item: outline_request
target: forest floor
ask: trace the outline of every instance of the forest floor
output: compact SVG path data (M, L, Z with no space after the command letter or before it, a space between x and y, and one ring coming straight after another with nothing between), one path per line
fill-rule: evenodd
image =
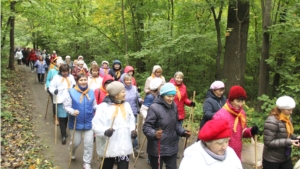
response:
M52 106L51 100L50 98L46 119L45 116L48 98L48 95L43 85L35 81L38 81L35 72L31 73L30 68L23 65L16 65L16 71L12 74L14 76L2 77L2 83L8 88L2 88L2 93L1 97L2 101L1 124L1 168L10 168L51 169L68 169L69 157L68 144L62 146L59 125L57 128L57 144L55 144L55 126L53 121ZM139 158L135 167L133 167L135 159L130 155L130 160L129 169L141 169L139 168L148 169L152 168L146 162L147 157L146 153ZM83 162L83 141L76 152L76 159L71 161L71 169L75 169L82 168ZM100 165L101 161L94 157L91 164L93 169L98 169ZM182 138L179 143L179 155L182 157L184 139ZM252 166L243 165L244 169L254 168ZM177 160L178 168L182 158ZM142 150L146 152L146 143ZM70 135L66 140L70 142ZM195 138L191 138L190 140L195 140Z

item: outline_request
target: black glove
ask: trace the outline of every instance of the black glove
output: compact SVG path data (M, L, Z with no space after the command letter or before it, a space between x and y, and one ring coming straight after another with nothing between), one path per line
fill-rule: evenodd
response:
M137 132L134 130L132 130L131 133L131 138L134 139L137 137Z
M45 71L48 71L48 68L45 68Z
M137 89L140 94L141 90L141 89L139 88Z
M49 87L47 87L47 93L51 94L50 90L49 92Z
M191 104L191 107L195 107L196 106L195 102L191 102L190 106Z
M108 129L104 132L104 134L105 136L110 137L111 137L113 133L115 130L111 128L110 128Z
M73 89L75 86L77 85L73 85Z
M55 96L56 95L58 94L58 90L57 88L54 92Z
M259 134L259 129L256 125L251 128L251 132L252 136Z

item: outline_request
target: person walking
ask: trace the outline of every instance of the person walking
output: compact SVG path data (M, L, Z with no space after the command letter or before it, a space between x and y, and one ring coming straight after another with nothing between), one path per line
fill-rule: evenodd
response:
M131 77L132 75L131 81L132 85L137 86L135 87L139 87L137 85L136 79L134 77L135 72L133 67L131 66L126 66L124 69L124 73L126 73L130 75Z
M103 78L99 76L99 69L98 65L93 65L91 69L90 70L91 75L88 78L88 84L90 88L90 89L95 90L101 86L103 79Z
M55 52L54 50L50 57L50 63L52 63L55 58L57 58L56 50Z
M73 72L72 70L72 74L76 80L78 74L84 73L85 74L88 76L88 70L84 67L84 63L85 64L83 60L78 60L77 63L77 67L74 67Z
M95 98L97 105L99 105L104 99L108 94L108 92L106 90L106 86L115 80L113 78L111 75L108 74L103 77L102 85L95 90L94 92Z
M31 72L33 73L34 65L37 59L34 49L32 49L31 52L30 52L28 57L27 60L29 63L31 68Z
M21 65L22 63L23 54L20 48L18 48L15 54L15 58L17 58L17 61L18 65Z
M43 59L43 57L41 54L39 57L39 60L36 61L34 66L36 69L38 79L39 83L44 84L44 76L47 69L48 68L46 63Z
M73 132L74 134L74 142L70 142L70 147L73 146L71 149L72 150L71 155L71 160L76 158L75 154L78 147L81 143L82 139L82 135L84 136L84 140L83 169L91 169L91 165L93 150L93 139L92 120L94 116L95 108L95 99L93 91L89 88L87 80L87 75L82 73L77 75L76 82L76 86L68 91L70 92L65 92L65 99L63 103L64 108L69 115L70 113L69 120L69 124L68 126L71 131L73 137ZM73 130L75 124L76 124L74 132ZM76 123L75 122L76 119Z
M229 145L232 149L233 148L239 158L241 159L242 143L242 138L248 138L258 134L259 130L257 126L250 127L252 128L247 127L246 118L246 114L244 110L243 111L243 107L246 97L247 99L246 91L240 86L232 86L230 89L229 93L228 98L225 104L213 117L213 119L219 119L228 120L229 122L230 127L232 131L232 135L230 136Z
M211 85L209 90L208 90L206 94L206 98L203 105L203 110L204 114L201 121L200 126L200 131L201 129L207 121L211 120L213 116L217 111L223 107L226 102L226 97L223 95L225 90L225 86L223 82L221 81L214 81Z
M146 80L145 84L144 89L145 94L148 94L150 90L150 85L151 81L155 78L161 78L163 82L164 85L166 82L164 76L162 76L162 68L158 65L154 65L153 68L151 76L149 76Z
M231 129L227 120L219 119L214 119L216 120L211 120L206 123L203 127L201 131L199 132L198 137L201 140L196 142L189 147L185 149L183 158L180 164L179 169L199 169L197 168L206 169L222 169L220 168L229 169L241 169L243 168L240 160L232 148L228 146L230 135L231 137Z
M122 63L118 60L116 60L113 62L112 69L109 70L109 74L113 77L115 81L119 81L119 80L121 76L124 72L124 70L122 68Z
M101 66L99 72L100 70L100 75L102 78L109 73L110 69L109 66L109 62L107 61L102 61Z
M73 69L73 61L72 61L70 56L68 54L65 58L65 59L64 63L69 65L70 70L69 71L71 74L71 70Z
M135 139L137 136L135 129L135 118L129 103L125 101L126 94L124 85L120 82L114 81L107 85L106 89L109 95L104 98L103 102L97 108L95 116L92 121L93 125L93 130L96 136L97 152L98 155L104 158L102 169L113 169L114 164L116 161L118 169L128 169L129 165L129 155L132 154L132 143L131 139ZM108 145L107 149L103 149L105 144L109 144ZM122 142L120 145L120 140Z
M147 151L150 162L152 169L162 168L164 162L166 165L166 169L177 169L177 165L176 163L178 148L179 136L184 137L189 137L191 133L188 131L182 128L178 122L178 114L176 105L174 102L174 98L176 94L176 90L175 86L171 83L165 83L160 90L160 94L154 100L151 106L149 107L147 116L143 127L143 131L148 140L147 147Z
M300 136L295 135L291 116L296 105L294 99L289 96L282 96L277 99L275 107L271 111L265 122L264 127L264 136L263 165L263 169L293 169L293 166L291 156L292 150L292 146L300 148Z

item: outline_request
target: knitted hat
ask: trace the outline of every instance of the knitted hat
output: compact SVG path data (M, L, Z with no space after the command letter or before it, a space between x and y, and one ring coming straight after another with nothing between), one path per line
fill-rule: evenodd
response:
M84 61L82 60L78 60L77 63L77 65L84 64Z
M106 90L110 96L114 96L113 97L117 95L124 89L125 89L124 83L123 85L122 83L118 81L114 81L110 83L109 83L106 88Z
M212 90L216 90L222 88L226 87L225 86L223 82L221 81L215 81L211 84L210 89Z
M294 99L289 96L282 96L278 98L276 102L276 106L280 109L294 109L296 105L296 104L294 100Z
M172 83L168 82L169 83L165 83L161 88L160 91L160 95L164 96L165 95L175 95L176 93L176 89L174 85Z
M61 59L57 59L56 62L57 67L59 64L64 64L64 61Z
M102 66L105 62L108 66L109 64L109 62L104 60L104 62L103 60L101 64Z
M151 80L150 85L150 90L154 90L158 89L161 85L163 81L162 80L161 78L155 78Z
M247 98L246 91L240 86L232 86L230 89L228 98L230 102L231 101L232 101L236 99L242 99L240 98L245 99Z
M115 64L123 65L120 63L122 62L118 60L114 60L113 62L113 66Z
M162 69L161 70L163 69L158 65L154 65L153 68L152 73L156 73L154 72L158 69Z
M69 56L64 57L67 59L68 58L72 58Z
M82 58L83 60L83 56L79 55L81 56L78 56L78 59Z
M56 53L56 51L53 51L53 53Z
M209 141L216 140L224 138L227 138L231 136L231 130L229 126L229 122L227 120L223 119L213 119L208 121L207 121L203 127L201 129L198 135L198 138L203 141Z

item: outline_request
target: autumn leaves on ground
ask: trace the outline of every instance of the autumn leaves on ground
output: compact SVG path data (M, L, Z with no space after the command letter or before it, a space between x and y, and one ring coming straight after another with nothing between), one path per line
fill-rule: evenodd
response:
M28 82L29 78L25 76L25 74L20 67L16 67L16 71L10 71L4 67L2 67L1 71L1 107L2 105L1 114L1 168L15 168L15 167L32 169L39 168L52 168L53 164L44 157L42 153L42 149L48 148L39 142L38 136L35 135L35 131L33 124L31 120L33 115L34 106L32 93L31 88Z

